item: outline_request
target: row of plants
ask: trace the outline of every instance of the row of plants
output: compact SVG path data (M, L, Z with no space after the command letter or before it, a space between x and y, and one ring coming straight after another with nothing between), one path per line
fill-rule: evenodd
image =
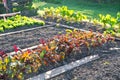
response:
M13 47L16 54L11 56L7 55L3 50L0 50L0 79L8 80L11 79L17 79L21 80L24 79L25 75L31 73L38 72L36 71L40 70L41 66L48 66L50 64L58 63L60 61L64 60L68 55L72 54L76 51L80 50L82 52L77 52L77 54L81 54L85 50L83 50L85 47L88 52L93 48L95 48L103 45L107 43L107 42L111 42L114 41L114 38L109 35L104 35L104 36L100 33L95 34L91 31L89 32L85 32L78 30L71 30L67 29L65 34L62 34L62 33L53 37L50 39L46 40L43 38L40 39L40 43L37 48L33 49L34 50L29 49L25 51L23 51L18 47L15 44ZM88 53L83 53L85 54L87 54Z
M19 27L26 26L30 26L41 25L39 26L45 25L44 21L40 20L38 20L31 18L25 17L27 16L15 15L17 16L9 17L5 20L3 19L0 20L0 32L3 32L8 29L13 29Z
M39 16L45 19L46 19L50 18L54 20L55 18L56 22L60 22L60 21L64 20L68 23L76 23L76 22L78 23L84 21L92 23L95 25L101 25L104 30L105 30L104 33L107 34L112 34L114 36L120 37L120 12L117 13L116 17L112 17L112 16L108 14L106 15L99 14L99 18L97 20L96 18L94 19L89 18L85 15L82 14L82 13L74 11L75 10L70 10L65 6L61 6L63 7L52 8L54 7L49 8L45 8L43 9L45 10L41 11L42 10L38 11Z
M103 15L99 14L99 22L103 23L102 24L102 26L105 30L104 33L106 34L110 34L117 37L120 37L120 12L118 12L116 16L117 17L112 17L111 15L107 14L108 15Z
M104 29L103 33L106 34L111 34L111 35L116 37L120 37L120 12L118 12L116 16L117 17L112 17L112 16L108 14L106 15L99 14L99 19L93 19L91 22L95 25L97 26L99 23L101 25L102 29Z
M73 11L75 10L70 10L66 7L68 6L61 6L63 7L59 7L55 8L54 7L46 8L42 9L44 10L39 10L38 13L40 16L41 17L45 19L48 18L56 19L57 17L57 22L60 22L58 21L63 20L71 22L79 22L83 20L87 20L87 16L83 15L82 13L78 11L78 12Z

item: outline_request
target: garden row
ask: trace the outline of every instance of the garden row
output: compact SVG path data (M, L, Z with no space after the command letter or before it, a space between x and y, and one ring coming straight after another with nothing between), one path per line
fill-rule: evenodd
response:
M86 55L91 53L88 53L92 50L96 50L96 47L99 47L105 45L105 44L113 41L115 39L108 35L104 36L100 33L94 34L92 31L86 32L78 30L72 30L66 29L66 34L60 33L57 35L48 39L40 38L39 42L38 47L34 49L27 49L26 51L22 51L20 48L15 45L13 46L16 54L11 56L8 56L5 52L1 50L0 53L1 58L0 59L0 78L3 79L24 79L25 75L32 73L33 73L37 72L41 70L41 66L47 66L54 63L57 64L63 60L67 58L66 57L70 56L71 54L75 56L75 55L79 54Z
M94 26L98 26L99 24L99 27L94 27L100 30L103 30L101 31L105 34L112 34L113 36L120 37L120 12L117 13L116 17L112 17L112 16L108 14L106 15L99 14L99 18L97 19L90 19L92 18L85 16L87 15L83 15L81 12L77 12L73 10L69 10L66 6L61 6L63 7L52 8L54 7L48 8L43 8L45 9L41 11L40 9L38 12L39 16L43 18L42 19L50 21L54 21L55 22L69 25L74 24L75 28L77 23L80 29L81 27L80 25L84 23L88 23L90 24L89 26L90 28L92 23L92 27L93 25L92 29L95 29L93 28Z
M7 53L14 51L13 50L12 46L15 45L17 45L22 49L29 47L34 46L38 44L39 44L39 40L41 37L45 39L49 39L51 37L59 34L59 32L65 33L65 29L63 28L57 28L53 26L49 26L49 24L47 28L47 26L45 27L41 27L43 26L32 29L34 30L29 29L31 30L22 31L24 30L17 32L13 33L13 31L11 34L7 34L3 35L1 33L0 40L0 46L1 44L0 49L5 51Z
M30 26L28 27L33 26L41 26L45 25L44 21L34 19L26 17L27 16L15 15L17 16L9 17L5 20L3 19L0 20L0 32L4 32L5 30L14 29L19 27L28 26L26 27Z

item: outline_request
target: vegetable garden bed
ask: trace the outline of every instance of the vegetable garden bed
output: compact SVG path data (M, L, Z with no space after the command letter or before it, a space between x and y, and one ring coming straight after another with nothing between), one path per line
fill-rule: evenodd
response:
M120 63L119 65L120 61L120 49L119 52L115 53L117 52L112 52L112 54L107 54L106 56L100 57L100 59L93 61L83 65L79 66L78 67L68 71L64 73L54 77L55 78L47 79L50 80L120 80Z
M103 33L106 34L110 34L115 37L120 37L120 13L119 11L116 15L116 17L112 17L112 16L108 14L106 15L99 14L99 19L93 18L95 19L92 19L88 17L87 16L82 14L81 12L77 12L73 10L68 9L67 6L61 6L63 7L58 7L56 8L52 7L48 8L44 8L44 10L42 11L40 10L39 12L38 10L39 18L44 20L49 21L55 22L68 25L84 29L88 30L91 29L94 31L98 31Z
M19 15L15 15L17 16L7 17L7 19L3 20L5 19L0 19L0 34L14 31L17 31L30 28L33 27L37 27L45 25L44 21L40 20L38 20L24 16Z
M7 75L6 79L7 78L18 78L22 79L23 77L22 78L23 74L25 78L30 78L28 77L34 76L40 73L42 73L49 70L62 65L67 64L73 61L75 61L89 55L91 55L105 53L101 51L108 51L110 51L109 48L114 47L117 45L111 42L114 39L108 35L105 37L101 34L99 33L95 34L92 32L91 31L87 32L76 30L70 30L65 27L61 26L59 27L52 26L46 27L39 29L35 29L31 31L22 32L18 33L5 35L1 36L1 40L0 43L2 41L1 45L6 49L6 52L14 51L12 49L13 44L14 46L15 51L17 50L15 45L14 44L18 45L20 48L24 48L36 45L39 45L38 48L32 50L34 51L32 53L31 50L28 49L27 51L21 53L23 55L19 54L12 57L19 62L20 59L20 64L22 63L23 65L23 66L18 64L19 63L15 63L19 66L14 65L16 70L16 72L14 75L14 71L11 76L8 71L7 73L2 76L1 74L1 78L5 78L5 75ZM9 57L3 59L7 65L13 64L10 62L9 64ZM30 60L29 58L31 56L35 63L31 62L29 64L26 59ZM39 44L39 40L42 45L42 48ZM44 57L46 53L46 57L44 59L43 55ZM32 56L33 54L36 58L34 58ZM42 64L41 62L41 58L43 62ZM26 74L27 72L31 74ZM90 42L93 40L93 43ZM65 31L67 32L65 35ZM57 40L57 44L56 46L56 42ZM27 56L28 54L29 56L28 58ZM21 62L21 59L22 60L24 61ZM18 69L18 67L19 69L20 67L19 72ZM49 46L49 47L46 46L50 45ZM8 62L5 61L8 60ZM27 66L24 66L25 64ZM34 65L34 67L31 66ZM79 39L81 40L76 40ZM30 51L30 56L29 54ZM51 60L46 60L49 59ZM40 65L43 64L42 66ZM95 43L94 41L95 39ZM100 39L100 43L99 41ZM101 44L101 48L100 46ZM67 53L66 51L67 49ZM34 52L35 50L35 54ZM61 59L60 57L61 55ZM56 35L58 36L55 36ZM53 37L54 36L56 37ZM11 43L8 43L9 42ZM52 55L49 55L50 54ZM13 62L14 64L14 61ZM4 72L4 69L3 70ZM34 73L31 73L32 72Z
M5 51L5 52L9 52L13 51L13 47L11 46L16 45L17 45L21 48L23 49L27 47L30 47L38 44L39 42L39 40L41 37L47 39L55 35L59 34L59 32L65 33L65 29L52 27L53 26L46 26L42 27L39 27L39 29L37 28L33 29L35 30L29 31L31 30L18 32L12 34L8 34L4 35L0 34L1 35L0 38L0 46L1 44L0 49L6 50Z

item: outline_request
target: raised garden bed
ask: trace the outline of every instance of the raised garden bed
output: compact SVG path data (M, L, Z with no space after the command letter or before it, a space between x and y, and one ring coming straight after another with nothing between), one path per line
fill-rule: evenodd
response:
M68 71L64 73L53 78L47 80L120 80L120 63L119 65L120 61L120 49L119 52L115 53L117 52L110 54L109 54L100 58L101 59L96 60L80 66L74 69Z
M74 62L69 63L64 65L57 68L55 68L46 72L30 78L27 80L33 80L37 79L44 80L50 79L63 73L75 68L86 63L91 62L89 61L93 61L100 58L99 57L98 55L94 55L92 56L88 56L79 60L77 60Z
M44 8L44 10L42 11L38 11L40 17L39 18L44 20L49 21L55 22L68 25L72 26L77 27L88 30L91 29L94 31L98 31L105 34L111 34L111 35L116 37L120 37L120 13L119 11L116 15L116 17L112 17L112 16L108 14L106 15L99 14L99 19L93 18L95 19L92 19L88 17L87 16L82 14L81 12L77 12L73 10L69 10L66 6L61 6L63 7L58 7L56 8L52 7L48 8Z
M99 32L105 34L107 34L103 32L106 30L105 29L101 27L103 26L99 24L95 24L87 21L75 22L68 22L64 20L60 20L58 23L57 20L59 18L54 19L50 18L51 17L44 19L40 17L36 16L33 18L38 19L40 19L45 21L46 23L53 24L57 26L62 25L69 26L73 28L83 29L84 30L89 30L87 31L92 30L94 32ZM120 41L120 37L118 36L114 36L116 35L112 36L116 38L115 39ZM110 34L112 33L107 33L109 34Z
M39 42L40 38L44 38L47 39L54 36L55 35L59 34L59 32L65 33L65 29L63 28L56 28L53 26L45 26L43 27L35 28L31 30L21 31L19 33L19 31L15 33L16 32L9 34L11 33L6 34L8 33L4 34L0 34L1 35L0 38L0 46L1 44L0 49L2 49L6 51L4 52L9 52L13 51L13 47L11 46L16 45L18 45L20 48L24 49L24 48L33 46L39 44Z
M13 44L14 45L15 44L19 46L20 48L24 48L36 45L40 44L39 43L39 39L41 44L42 43L44 45L44 44L46 41L45 42L43 41L48 39L52 39L55 40L52 38L55 34L56 35L64 34L66 29L68 28L66 28L61 26L56 28L56 27L53 26L49 27L51 26L39 29L35 29L31 31L27 31L18 33L5 35L1 36L2 39L5 39L1 41L8 41L3 43L7 44L5 45L2 43L1 43L6 50L6 52L14 51L12 49ZM54 63L57 63L53 65L53 64L51 61L48 66L44 66L44 65L39 68L36 73L28 74L25 73L25 78L30 78L28 77L34 76L40 73L42 73L49 70L71 62L74 61L75 61L89 55L99 54L104 53L101 51L108 51L109 54L109 48L114 47L117 45L115 44L110 42L106 43L106 40L110 40L110 41L114 38L110 38L110 36L109 36L105 38L106 39L105 41L105 45L103 40L103 42L104 46L103 44L102 47L99 47L94 49L94 47L89 50L87 49L89 48L81 47L81 50L78 49L80 48L73 48L75 49L75 53L73 49L72 54L70 50L69 54L70 53L67 57L66 55L64 60L59 62L59 60L54 61ZM43 55L44 57L44 52L40 52L38 50L38 54L40 53L42 58ZM97 36L101 36L101 39L105 40L103 39L101 34L97 33L100 34ZM68 33L71 33L71 30L67 30ZM85 32L86 33L83 32L79 32L83 34L84 33L84 35L83 36L87 33ZM42 42L41 41L41 36L43 38L45 39L43 40L42 38ZM88 46L86 42L85 43L83 42L86 46ZM9 43L9 44L6 42L12 42L12 44ZM88 37L87 42L89 42L89 38ZM89 36L91 32L88 32ZM79 45L75 44L75 45L79 47ZM58 50L59 53L59 51L61 52L62 50ZM21 73L20 75L22 76L23 74ZM6 47L8 48L10 49L6 49ZM58 37L58 42L59 40L59 39ZM61 44L63 43L59 44L62 46ZM95 45L98 46L98 44ZM82 54L79 53L83 52L82 53ZM10 39L11 41L8 40ZM63 51L64 53L64 48ZM57 36L59 37L61 36ZM72 40L72 37L71 38ZM57 38L56 39L57 41ZM64 41L64 38L63 39ZM49 40L48 41L49 43ZM13 43L14 42L16 43ZM38 48L39 50L39 47ZM36 49L35 50L36 52Z

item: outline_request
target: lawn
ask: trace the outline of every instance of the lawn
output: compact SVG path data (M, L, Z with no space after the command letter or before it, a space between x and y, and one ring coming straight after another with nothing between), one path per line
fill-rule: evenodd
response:
M116 13L120 11L120 5L119 7L120 3L116 3L110 4L112 3L105 4L101 3L97 3L93 2L95 3L89 1L83 0L77 1L79 0L61 0L63 1L59 4L52 3L48 3L43 1L37 0L33 0L33 5L32 6L39 9L42 9L46 7L51 7L51 6L55 7L60 6L64 6L62 5L69 7L67 8L72 9L76 11L79 11L84 14L88 16L93 18L97 18L98 16L98 14L103 14L104 15L109 14L115 17Z

